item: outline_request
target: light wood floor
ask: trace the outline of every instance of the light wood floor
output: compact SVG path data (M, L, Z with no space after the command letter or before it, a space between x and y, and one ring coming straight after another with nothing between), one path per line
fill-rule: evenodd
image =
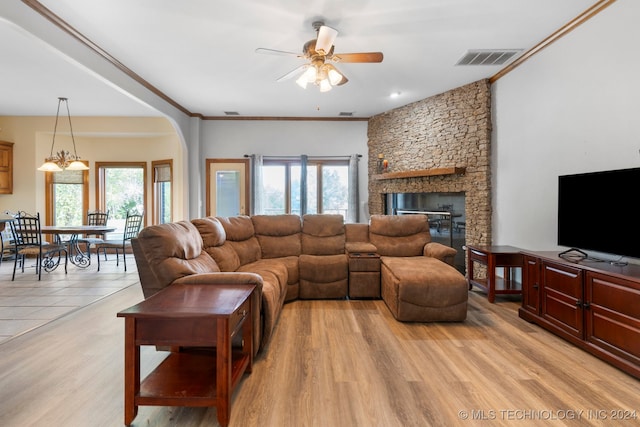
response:
M269 347L256 360L253 373L245 376L233 398L230 426L346 426L496 426L505 425L528 426L639 425L640 420L620 421L611 419L616 410L640 411L640 382L541 329L517 318L518 303L504 300L490 305L482 294L471 292L468 321L457 324L405 324L395 321L382 301L298 301L286 304ZM0 344L0 427L46 426L120 426L123 422L123 321L115 313L142 300L142 292L136 283L80 310ZM216 409L141 407L133 426L217 426ZM146 346L143 350L143 376L166 355ZM100 276L88 274L93 285L100 286Z

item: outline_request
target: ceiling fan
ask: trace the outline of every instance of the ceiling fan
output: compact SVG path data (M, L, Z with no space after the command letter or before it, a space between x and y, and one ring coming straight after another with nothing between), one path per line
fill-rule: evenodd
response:
M299 75L296 83L304 89L310 82L318 87L322 93L331 90L333 86L344 85L348 80L345 75L336 68L332 63L381 63L384 55L380 52L334 53L334 42L339 32L335 29L324 25L323 21L315 21L312 25L317 34L316 39L310 40L304 44L302 54L265 48L257 48L256 53L283 55L292 55L309 61L277 79L278 83L287 80Z

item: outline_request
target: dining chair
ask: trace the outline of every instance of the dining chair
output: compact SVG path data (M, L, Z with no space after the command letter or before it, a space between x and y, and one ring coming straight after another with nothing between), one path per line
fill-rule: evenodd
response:
M10 226L6 226L5 229L0 232L0 267L4 259L12 256L13 246L12 236Z
M15 274L18 262L21 263L22 272L24 272L25 261L27 257L36 257L36 263L35 267L37 275L40 281L42 269L48 272L52 271L58 267L61 261L62 256L64 255L65 274L67 273L68 257L68 251L66 243L50 243L42 239L40 216L39 213L32 215L22 211L16 214L14 221L10 222L14 248L14 266L13 270L12 281L15 280Z
M126 260L126 251L131 245L130 241L137 236L142 225L143 218L143 214L133 213L127 212L124 230L122 239L116 240L104 240L103 242L95 244L96 250L96 255L98 259L98 271L100 271L100 253L101 249L106 259L107 249L114 249L116 253L116 265L119 266L119 252L122 251L125 272L127 271Z
M0 224L0 228L3 230L0 233L0 267L5 258L9 258L13 256L13 240L11 231L9 223L15 216L15 214L9 211L5 211L5 212L1 214L3 220Z
M87 225L92 226L106 226L109 218L109 209L105 212L98 210L93 211L87 211ZM86 251L90 261L91 253L91 246L94 246L100 243L104 242L106 232L101 232L93 234L84 236L78 239L78 244L86 244ZM105 261L106 259L106 253L105 255Z

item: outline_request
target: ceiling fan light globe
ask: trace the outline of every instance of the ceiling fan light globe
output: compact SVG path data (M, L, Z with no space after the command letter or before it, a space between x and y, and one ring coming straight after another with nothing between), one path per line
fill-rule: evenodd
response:
M305 71L304 76L306 76L307 83L314 83L316 80L318 75L317 70L315 66L311 66Z
M335 86L336 85L340 83L343 79L343 75L339 73L336 69L330 69L328 73L328 78L330 83Z
M301 88L306 89L308 82L308 80L305 74L303 74L296 80L296 84L300 86Z
M332 86L328 79L325 79L321 80L319 85L320 89L320 92L327 92L331 90L332 88Z

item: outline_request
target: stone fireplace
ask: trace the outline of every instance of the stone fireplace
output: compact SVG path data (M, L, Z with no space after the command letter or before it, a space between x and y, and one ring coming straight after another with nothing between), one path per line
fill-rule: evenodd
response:
M371 118L368 127L369 212L374 215L387 213L388 195L396 193L455 193L464 194L464 216L465 222L464 239L467 244L491 245L491 189L490 182L491 102L489 81L483 80L405 106ZM381 155L388 163L388 168L381 174L377 169L378 159Z

